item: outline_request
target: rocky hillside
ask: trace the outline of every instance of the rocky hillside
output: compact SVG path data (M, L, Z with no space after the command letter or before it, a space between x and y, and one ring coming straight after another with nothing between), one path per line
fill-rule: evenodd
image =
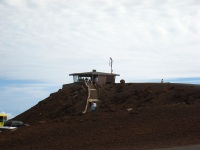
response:
M37 104L25 112L14 118L30 124L31 126L27 127L23 127L13 132L1 132L0 137L0 147L4 149L149 149L184 145L195 144L200 144L200 86L196 85L192 85L165 83L126 83L124 84L111 84L99 87L99 97L100 101L97 104L97 112L93 113L89 109L86 114L81 114L85 107L88 92L86 87L80 84L76 85L70 84L63 89L59 90Z

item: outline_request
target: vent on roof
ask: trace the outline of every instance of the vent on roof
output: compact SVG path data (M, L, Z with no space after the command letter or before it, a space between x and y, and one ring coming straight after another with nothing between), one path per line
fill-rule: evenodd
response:
M93 70L93 72L96 72L96 70Z

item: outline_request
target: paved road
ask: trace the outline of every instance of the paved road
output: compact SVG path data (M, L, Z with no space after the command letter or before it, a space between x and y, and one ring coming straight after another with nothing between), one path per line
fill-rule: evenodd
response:
M153 149L156 150L200 150L200 144L198 145L194 145L184 146L171 148L157 149Z

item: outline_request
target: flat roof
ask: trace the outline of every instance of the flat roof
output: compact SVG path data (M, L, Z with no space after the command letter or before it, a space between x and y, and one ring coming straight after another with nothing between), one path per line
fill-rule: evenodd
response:
M100 72L93 71L89 72L75 73L69 74L69 76L76 75L101 75L114 76L112 75L116 76L120 76L119 74L111 73L113 74L109 73Z

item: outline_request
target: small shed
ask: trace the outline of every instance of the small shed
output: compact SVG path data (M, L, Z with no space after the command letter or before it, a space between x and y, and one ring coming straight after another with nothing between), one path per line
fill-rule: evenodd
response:
M99 85L109 84L111 83L115 83L115 80L116 76L119 76L119 74L110 73L98 72L95 70L93 70L90 72L75 73L69 74L69 76L73 76L73 81L76 82L80 82L89 81L89 80L94 83L95 82Z

